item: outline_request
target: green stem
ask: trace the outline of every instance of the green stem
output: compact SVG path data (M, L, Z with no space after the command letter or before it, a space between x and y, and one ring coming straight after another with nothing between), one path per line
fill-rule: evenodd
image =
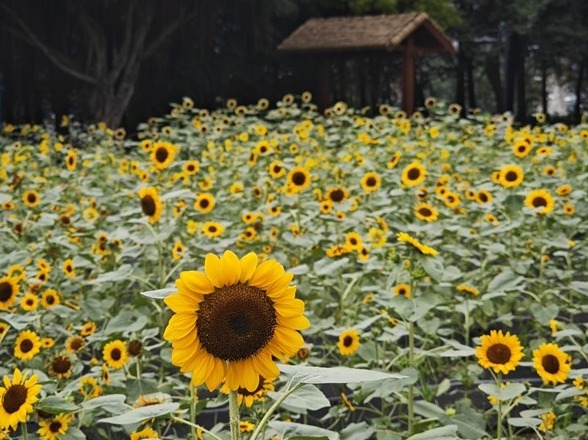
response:
M286 390L282 396L274 402L274 404L270 407L261 420L257 426L250 439L251 440L257 440L257 438L264 429L271 416L286 398L299 388L305 384L298 384L291 389L289 389L289 384L286 388Z
M240 427L238 399L238 391L229 390L229 410L230 420L231 440L240 440Z
M142 376L140 363L140 359L138 356L136 359L136 375L138 384L139 392L142 396L143 393L141 377Z
M470 322L469 306L469 302L467 297L466 295L465 302L465 316L464 320L465 334L465 345L469 345Z
M414 388L412 384L408 388L407 402L408 408L408 435L411 436L414 430ZM408 335L409 339L408 356L408 361L410 366L413 367L414 365L414 323L409 321Z
M22 434L22 438L23 440L27 440L28 438L28 434L27 423L25 422L21 424L22 428L21 427Z
M502 436L502 400L498 400L497 419L497 440L501 440ZM497 386L500 391L501 388L501 373L498 373L497 378Z
M190 407L189 405L190 412L190 416L191 428L192 436L194 440L197 440L197 434L195 422L196 418L196 409L195 388L191 380L190 382Z
M203 432L214 438L216 440L223 440L223 439L212 432L201 426L197 424L190 422L179 417L171 415L171 419L177 422L182 423L195 429L199 429Z

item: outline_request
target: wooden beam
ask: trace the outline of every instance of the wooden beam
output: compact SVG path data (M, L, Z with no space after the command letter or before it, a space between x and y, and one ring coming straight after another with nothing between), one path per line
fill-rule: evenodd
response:
M415 53L414 40L412 36L406 40L406 49L404 53L402 73L402 108L410 115L414 110L415 75L415 64L414 66Z

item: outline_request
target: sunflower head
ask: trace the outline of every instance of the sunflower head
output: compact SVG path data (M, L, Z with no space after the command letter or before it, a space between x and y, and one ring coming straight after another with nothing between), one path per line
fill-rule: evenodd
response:
M543 343L535 350L533 350L533 361L536 371L543 380L545 384L551 383L555 385L559 383L565 383L571 369L571 357L560 349L557 344L551 343Z
M33 412L33 404L37 401L37 397L42 387L37 382L39 377L35 374L30 377L28 372L22 373L19 369L15 369L12 379L8 376L3 377L4 387L0 387L0 429L4 429L11 428L15 431L19 422L26 422L28 415Z
M547 190L543 189L535 190L530 192L525 199L525 204L528 208L532 209L538 214L544 215L549 213L553 210L555 203L553 198Z
M177 291L164 300L174 313L164 333L164 338L172 342L172 362L184 372L192 372L192 382L195 386L205 383L210 390L217 389L224 379L230 389L244 388L253 392L259 385L259 376L272 380L280 374L272 358L282 358L294 355L303 344L303 340L298 331L308 327L310 321L303 315L304 303L294 297L296 288L289 285L294 275L285 272L283 266L274 260L267 260L258 265L258 255L251 253L240 259L231 251L226 251L220 258L212 254L206 255L204 272L192 271L182 272L176 283Z
M19 283L19 279L20 278L16 277L5 276L0 278L0 310L6 310L12 306L16 300L20 289Z
M344 356L350 356L354 354L360 346L360 342L359 333L354 329L347 329L340 334L338 340L337 346L341 355Z
M500 330L492 330L489 335L485 335L481 336L481 346L476 348L476 355L481 366L487 369L491 369L496 373L508 374L510 371L514 371L523 357L523 349L517 336L511 335L509 331L505 334Z

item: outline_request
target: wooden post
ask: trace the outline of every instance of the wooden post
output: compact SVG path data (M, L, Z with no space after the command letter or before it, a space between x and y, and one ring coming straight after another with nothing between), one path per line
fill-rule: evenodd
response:
M415 67L414 63L415 55L414 41L412 36L408 38L404 55L402 73L402 104L403 110L407 112L410 115L414 110L415 77Z

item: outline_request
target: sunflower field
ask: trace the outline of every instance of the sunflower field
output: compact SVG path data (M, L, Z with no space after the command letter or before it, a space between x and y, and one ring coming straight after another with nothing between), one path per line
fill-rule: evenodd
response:
M162 117L152 117L131 136L101 124L86 126L65 115L58 126L3 125L0 142L0 439L254 439L549 439L588 438L588 246L588 125L548 124L540 114L532 126L515 125L510 115L473 114L461 119L461 108L428 99L422 111L410 115L383 104L373 116L339 102L320 114L308 94L286 96L274 106L264 99L246 107L233 100L215 111L198 109L188 97Z

